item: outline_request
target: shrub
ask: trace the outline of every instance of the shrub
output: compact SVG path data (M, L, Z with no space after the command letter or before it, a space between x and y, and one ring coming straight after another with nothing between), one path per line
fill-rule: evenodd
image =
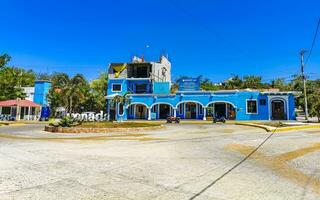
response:
M52 123L48 124L51 126L58 127L72 127L77 126L82 124L83 120L80 120L74 119L70 117L64 117L57 123Z

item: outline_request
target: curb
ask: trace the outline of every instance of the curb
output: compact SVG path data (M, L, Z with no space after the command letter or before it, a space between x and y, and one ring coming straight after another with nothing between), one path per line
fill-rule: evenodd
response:
M278 128L270 126L257 124L249 123L234 123L237 125L251 126L252 127L261 128L265 130L267 132L273 132L271 131L278 132L293 131L298 130L302 130L316 128L320 128L320 125L306 125L296 126L282 127L278 127Z
M86 128L68 127L61 127L45 126L44 131L55 133L120 133L146 131L152 130L156 130L164 128L164 126L163 125L158 125L160 126L146 127L128 128Z
M241 123L237 122L233 124L238 125L240 125L254 127L263 129L267 132L270 132L274 130L275 128L270 126L260 125L261 124L246 123Z

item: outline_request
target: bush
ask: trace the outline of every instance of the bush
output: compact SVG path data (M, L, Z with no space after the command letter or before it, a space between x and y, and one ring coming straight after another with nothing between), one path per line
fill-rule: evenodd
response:
M70 117L64 117L57 123L52 123L48 124L51 126L58 127L72 127L76 126L81 125L83 121L81 120L74 119Z

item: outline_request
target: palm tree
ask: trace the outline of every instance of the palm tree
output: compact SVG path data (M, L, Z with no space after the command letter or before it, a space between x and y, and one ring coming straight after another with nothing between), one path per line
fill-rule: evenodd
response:
M121 95L117 95L113 98L111 103L115 103L116 106L116 110L120 109L120 106L125 106L130 104L131 100L128 96L130 93L129 92L125 93L122 97Z
M80 107L83 102L85 101L89 86L86 80L83 75L79 74L77 74L73 77L70 79L68 75L64 73L58 73L60 74L55 74L52 79L52 84L55 88L55 91L58 91L61 95L60 104L64 106L67 109L68 113L72 113L75 109Z

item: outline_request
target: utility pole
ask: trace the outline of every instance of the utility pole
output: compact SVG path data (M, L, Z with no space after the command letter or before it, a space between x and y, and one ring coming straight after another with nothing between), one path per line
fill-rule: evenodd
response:
M308 109L307 98L306 83L306 77L304 73L304 55L306 52L307 51L303 49L300 51L301 63L301 76L303 80L304 95L305 109L305 118L308 122Z

